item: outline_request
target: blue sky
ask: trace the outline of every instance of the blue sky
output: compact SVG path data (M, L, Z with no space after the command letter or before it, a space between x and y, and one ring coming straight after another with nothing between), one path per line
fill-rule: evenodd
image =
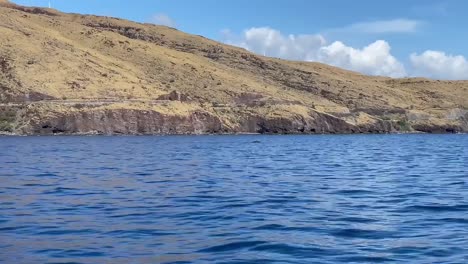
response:
M402 0L384 1L358 0L354 1L342 0L315 1L309 0L204 0L195 1L187 0L139 0L127 1L105 0L82 0L78 1L62 0L51 0L53 8L63 11L120 17L141 22L170 25L189 33L196 34L242 47L263 55L298 60L318 61L369 74L397 77L412 76L421 76L445 79L468 79L468 36L464 27L468 24L468 0ZM15 0L19 4L41 6L48 6L48 0Z

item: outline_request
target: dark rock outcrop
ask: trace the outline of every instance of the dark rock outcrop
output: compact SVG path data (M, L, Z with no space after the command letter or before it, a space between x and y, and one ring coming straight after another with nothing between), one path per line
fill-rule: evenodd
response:
M167 115L153 111L121 109L123 110L107 110L85 111L79 111L66 114L61 113L54 117L38 122L31 122L31 124L23 129L23 134L37 134L41 135L62 133L65 134L103 134L107 135L120 134L136 135L155 134L200 134L223 133L223 128L221 122L217 117L205 112L195 112L187 116Z
M357 126L331 115L312 111L308 117L299 116L287 117L269 117L254 115L242 116L237 126L233 127L226 126L220 118L207 112L197 111L185 116L163 114L156 111L125 109L107 109L105 110L85 110L66 112L58 112L50 116L37 119L26 117L26 119L40 121L31 121L16 132L22 134L48 135L53 134L92 134L115 135L123 134L134 135L200 134L249 133L272 134L326 134L375 133L389 133L395 130L390 122L383 121L367 126Z
M159 96L156 100L161 100L178 101L183 102L190 101L191 99L190 97L177 91L173 91L168 94L163 95Z
M467 132L468 130L464 129L462 126L458 125L451 125L447 124L445 125L441 125L425 123L422 123L418 124L413 124L412 127L415 131L427 133L458 133Z
M389 133L395 131L391 123L384 121L378 122L372 125L364 126L356 126L334 116L317 112L311 112L309 117L305 117L297 116L288 118L282 117L269 118L260 116L251 116L244 118L238 129L239 132L243 132L267 134L337 134L366 133Z

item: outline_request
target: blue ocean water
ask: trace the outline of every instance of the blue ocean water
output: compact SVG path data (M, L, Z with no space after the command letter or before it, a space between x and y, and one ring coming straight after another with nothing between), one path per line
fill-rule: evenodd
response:
M156 137L0 137L0 263L387 263L468 263L468 135L324 135L320 136L178 136Z

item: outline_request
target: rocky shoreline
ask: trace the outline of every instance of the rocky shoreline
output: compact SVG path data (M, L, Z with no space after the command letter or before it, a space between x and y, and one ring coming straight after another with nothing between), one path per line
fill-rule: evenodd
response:
M3 117L4 126L9 129L0 130L0 135L213 135L236 134L375 134L418 133L446 133L450 134L468 132L468 124L464 118L451 123L439 124L417 120L409 121L405 115L400 116L398 120L389 120L373 117L361 122L356 121L357 117L362 117L363 113L339 117L329 114L310 110L306 113L287 116L264 115L250 111L238 112L226 111L221 114L218 110L207 111L195 108L183 113L174 114L168 110L162 111L149 108L124 107L118 108L77 109L73 108L56 110L57 106L44 109L37 109L29 107L12 110L15 114L9 118ZM9 122L6 126L5 120Z

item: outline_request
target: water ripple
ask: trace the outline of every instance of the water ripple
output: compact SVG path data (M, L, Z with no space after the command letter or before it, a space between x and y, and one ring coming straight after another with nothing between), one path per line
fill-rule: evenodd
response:
M215 136L143 137L0 137L0 219L0 263L298 263L466 263L468 258L468 135L370 135L318 136Z
M267 243L264 241L246 241L244 242L234 242L221 245L215 246L200 250L199 252L217 252L234 251L244 249L251 248L258 245Z

